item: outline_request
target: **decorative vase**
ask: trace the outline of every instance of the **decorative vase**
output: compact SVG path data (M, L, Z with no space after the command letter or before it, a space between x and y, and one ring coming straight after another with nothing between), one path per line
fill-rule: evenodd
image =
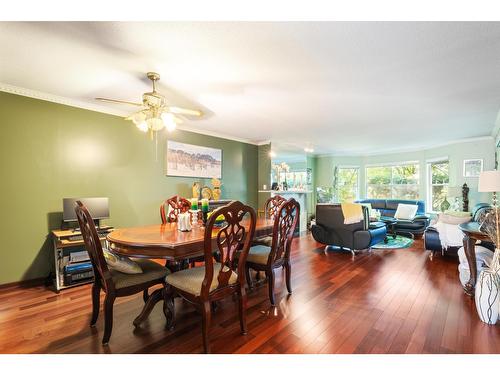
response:
M491 324L495 324L497 321L499 316L500 302L500 298L498 284L498 276L492 269L485 269L480 274L477 281L475 291L475 301L476 307L479 317L484 323Z
M443 201L440 206L442 212L444 212L449 209L450 205L450 204L447 200L447 199L446 195Z
M213 199L216 201L220 200L221 192L221 191L220 187L214 187L212 192L213 194Z

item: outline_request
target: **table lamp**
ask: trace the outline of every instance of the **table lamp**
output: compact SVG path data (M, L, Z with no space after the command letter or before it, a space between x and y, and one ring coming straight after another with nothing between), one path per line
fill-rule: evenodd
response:
M496 192L500 191L500 171L496 170L490 171L484 171L480 173L478 187L478 192L493 192L493 197L492 202L494 207L497 208L497 201Z
M481 172L479 177L478 192L493 192L493 197L492 201L495 213L495 229L497 239L496 246L500 243L500 234L498 228L499 220L498 213L496 192L500 190L500 171L496 170L491 171L487 171Z

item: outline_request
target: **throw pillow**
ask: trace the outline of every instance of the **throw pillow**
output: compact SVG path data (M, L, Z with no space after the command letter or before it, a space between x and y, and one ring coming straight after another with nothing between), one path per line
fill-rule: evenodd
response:
M106 250L103 250L104 256L107 264L109 268L117 271L128 274L138 274L143 272L140 266L135 262L126 256L122 256L114 254Z
M341 208L344 218L344 224L352 224L361 222L364 218L363 212L361 204L359 204L344 202L345 203L341 203Z
M454 224L456 225L464 223L471 221L471 216L457 216L451 215L444 213L439 213L438 216L438 222L440 222L448 224Z
M462 211L458 211L446 210L444 213L444 214L456 217L471 217L471 213L469 212Z
M401 204L401 202L398 206L394 216L394 218L399 219L408 220L412 220L415 216L418 209L418 205L405 204Z

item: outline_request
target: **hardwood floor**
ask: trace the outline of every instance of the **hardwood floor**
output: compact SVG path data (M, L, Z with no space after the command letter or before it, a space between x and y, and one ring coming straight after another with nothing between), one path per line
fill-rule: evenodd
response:
M431 262L421 240L416 240L412 248L358 253L354 260L349 253L324 252L324 248L309 236L294 240L292 255L292 296L287 296L282 271L276 271L276 296L278 306L271 309L265 284L249 292L248 335L240 336L236 303L230 299L224 301L213 315L211 334L211 345L213 353L500 353L500 331L498 326L488 326L479 321L472 300L463 293L458 277L456 258L436 256ZM89 328L91 308L90 285L63 291L58 295L42 287L0 289L0 353L202 353L201 318L188 303L176 300L177 325L173 331L165 330L165 319L160 305L156 306L149 319L137 330L131 323L142 307L142 295L118 299L115 304L113 333L108 347L102 347L103 319L102 309L96 328Z

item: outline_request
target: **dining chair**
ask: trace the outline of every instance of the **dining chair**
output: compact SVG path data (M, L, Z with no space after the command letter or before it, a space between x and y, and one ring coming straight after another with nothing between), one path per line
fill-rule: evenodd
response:
M189 211L191 205L190 201L185 198L181 197L176 194L163 202L160 207L160 215L162 222L162 224L166 224L168 222L177 222L178 216L181 212L182 213Z
M274 196L269 198L266 202L264 208L264 215L266 219L274 219L279 208L286 200L285 198L279 195ZM272 235L262 236L257 238L253 240L252 245L258 245L271 246L272 239Z
M107 345L111 335L113 323L113 306L116 298L136 294L156 285L161 285L163 289L164 307L164 313L167 315L165 287L165 276L169 273L168 269L152 261L145 259L139 259L135 260L142 270L142 273L136 274L126 274L108 268L104 255L103 249L96 230L94 222L87 208L83 205L81 201L77 201L77 205L75 209L85 246L90 258L94 272L94 282L92 288L92 314L90 326L94 327L98 318L100 307L100 293L101 289L105 291L104 311L105 321L104 336L103 334L102 344Z
M168 301L167 308L167 326L173 329L174 321L174 307L173 300L175 296L180 296L195 306L202 316L202 330L203 344L205 353L210 353L209 338L209 332L211 317L211 304L230 295L235 295L239 302L239 315L241 334L247 334L246 317L246 309L247 299L245 287L245 262L255 230L256 222L256 215L254 209L238 201L234 201L227 205L216 209L207 222L204 235L204 266L186 269L168 275L166 279L167 284L166 293ZM222 215L224 219L222 226L216 227L215 220ZM219 263L214 258L214 252L218 253Z
M260 245L252 246L249 251L245 266L245 272L249 288L253 288L253 284L251 278L250 269L257 271L264 271L267 277L271 305L275 306L274 285L275 277L274 270L281 267L285 270L286 276L286 286L289 294L292 294L291 281L291 272L290 253L293 234L300 215L300 204L292 198L287 201L285 200L278 208L275 213L271 246Z
M168 199L163 202L160 207L160 213L162 224L166 224L168 222L178 222L178 215L189 211L191 207L191 203L188 199L175 195ZM195 262L201 262L204 260L203 257L194 257L186 260L180 263L176 262L167 261L166 266L173 270L180 268L185 268L189 266L194 267ZM167 206L167 212L165 211ZM145 293L145 298L147 297Z
M277 211L281 204L287 200L278 194L267 199L264 206L264 210L259 212L264 215L264 218L269 219L274 219ZM272 235L265 235L255 238L252 243L252 246L262 245L270 247L272 242ZM256 273L256 280L261 281L261 276L259 270Z

